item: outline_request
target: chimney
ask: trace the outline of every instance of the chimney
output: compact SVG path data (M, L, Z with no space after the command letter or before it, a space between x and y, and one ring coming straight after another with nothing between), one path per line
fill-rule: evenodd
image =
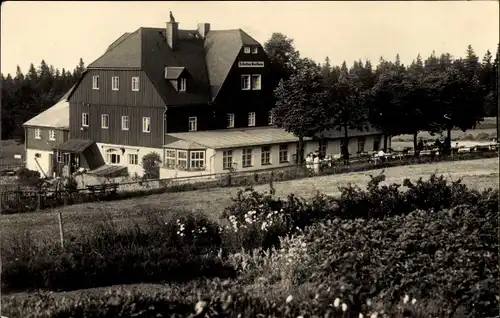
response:
M198 23L198 32L200 36L200 37L204 39L209 31L210 31L210 24L208 23Z
M171 21L166 23L166 35L167 43L172 50L174 50L177 48L178 36L178 23L174 21Z

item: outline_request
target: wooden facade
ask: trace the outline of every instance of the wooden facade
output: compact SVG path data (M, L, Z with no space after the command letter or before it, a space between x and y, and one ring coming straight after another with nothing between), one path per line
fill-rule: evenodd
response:
M164 108L165 104L161 97L154 86L149 79L145 72L141 70L117 70L89 69L69 99L70 105L80 104L84 103L94 105L100 104L104 105L125 106L136 106ZM139 91L132 91L132 77L139 77ZM112 90L112 77L119 77L119 90L116 91ZM99 76L99 89L97 90L92 87L93 76Z
M69 139L69 130L65 129L52 128L44 127L25 127L25 149L34 149L38 150L51 151L55 146L64 142ZM49 135L51 130L55 130L55 140L50 140ZM38 128L40 131L40 139L35 138L35 132Z
M88 106L81 103L70 103L70 131L72 139L80 139L93 140L100 143L104 143L145 147L158 148L162 148L163 136L162 138L164 108L141 106L121 106L101 104L92 104ZM150 132L143 132L143 117L150 117ZM122 130L121 116L128 116L129 125L128 130ZM89 113L89 123L88 127L82 127L82 113ZM108 128L102 128L102 124L101 120L103 114L108 115Z

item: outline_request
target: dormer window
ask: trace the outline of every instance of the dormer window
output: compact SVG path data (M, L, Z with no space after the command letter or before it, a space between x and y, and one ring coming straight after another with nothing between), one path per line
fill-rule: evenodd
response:
M244 47L244 53L246 54L250 54L251 52L251 48L249 47Z
M252 54L258 54L258 47L253 47L251 48Z
M186 78L183 77L178 80L178 89L180 92L184 92L186 91L187 83L187 82Z

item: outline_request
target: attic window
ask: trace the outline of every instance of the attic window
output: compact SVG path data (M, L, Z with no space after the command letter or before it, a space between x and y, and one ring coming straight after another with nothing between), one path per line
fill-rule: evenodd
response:
M250 54L251 52L251 48L249 47L244 47L244 53L246 54Z
M258 47L253 47L251 48L252 54L258 54Z
M178 81L178 88L180 92L185 92L186 90L187 83L186 78L180 78Z

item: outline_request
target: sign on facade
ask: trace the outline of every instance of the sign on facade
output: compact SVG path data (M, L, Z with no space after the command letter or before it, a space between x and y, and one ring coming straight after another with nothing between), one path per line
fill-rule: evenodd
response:
M262 61L239 61L238 65L240 68L255 67L264 67L264 62Z

